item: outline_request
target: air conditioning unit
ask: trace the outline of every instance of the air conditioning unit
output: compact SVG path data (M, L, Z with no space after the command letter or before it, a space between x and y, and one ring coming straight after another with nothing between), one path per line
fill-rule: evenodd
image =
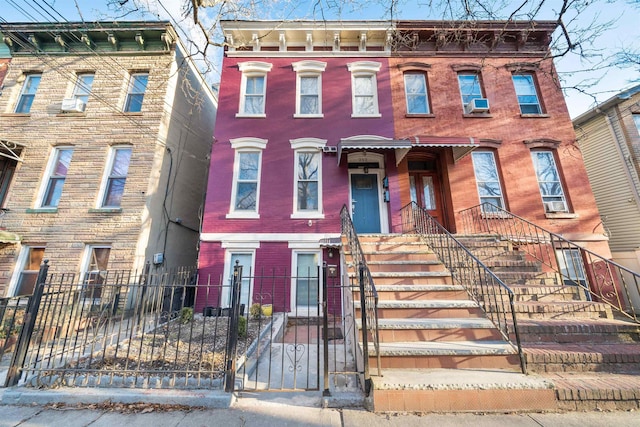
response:
M484 98L473 98L465 107L465 113L469 114L472 113L489 112L489 104L488 99Z
M337 147L335 146L326 146L322 148L323 152L328 153L337 153Z
M545 210L546 213L565 212L567 211L566 205L564 201L552 201L550 202L544 202L544 206Z
M73 98L69 98L67 99L63 99L61 107L61 112L84 112L85 108L85 103L81 99Z

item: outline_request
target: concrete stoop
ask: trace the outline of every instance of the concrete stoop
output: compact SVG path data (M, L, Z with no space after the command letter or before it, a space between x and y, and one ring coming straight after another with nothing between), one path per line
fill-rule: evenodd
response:
M430 370L394 369L385 369L382 377L372 377L373 383L372 395L370 399L371 410L378 412L396 412L400 411L413 412L496 412L553 411L557 409L556 396L551 383L544 379L509 371L474 369L434 369Z

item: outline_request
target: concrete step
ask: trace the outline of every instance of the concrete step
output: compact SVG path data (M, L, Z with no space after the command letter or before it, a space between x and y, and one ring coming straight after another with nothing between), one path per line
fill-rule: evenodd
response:
M483 340L498 341L503 339L500 333L488 319L480 318L470 318L408 319L404 318L392 319L379 319L378 328L380 342L405 342L428 341L479 341ZM356 324L361 328L361 323L359 319Z
M375 284L378 285L427 284L451 284L452 281L450 272L446 271L437 271L433 272L372 272L371 274ZM349 273L350 276L355 275L354 273Z
M372 400L374 412L466 412L471 411L494 412L537 411L550 411L555 409L556 403L554 392L549 381L508 370L469 369L385 369L383 377L372 376L373 388Z
M412 250L405 250L382 251L370 250L363 253L367 262L375 260L376 261L439 261L438 256L429 249L425 249L420 251Z
M367 265L372 273L375 272L406 272L439 271L445 271L446 267L438 260L405 260L381 261L377 259L368 261L367 260Z
M516 349L504 341L461 341L429 342L401 342L379 343L381 369L387 369L391 368L420 369L449 368L468 369L472 368L520 370L519 359ZM370 370L377 366L377 356L374 344L369 342Z
M358 239L360 244L375 243L404 243L415 242L425 244L420 235L416 234L358 234Z
M484 317L483 311L474 301L466 300L424 300L410 301L388 300L379 300L378 305L378 319L403 318L459 318ZM354 301L354 305L356 309L356 315L360 316L360 301Z
M469 299L468 293L462 286L445 284L435 285L381 285L377 284L376 287L380 300L421 300L430 299L428 300L439 299L451 300L458 299ZM359 294L356 290L354 298L359 299Z
M523 349L527 363L527 369L531 372L616 372L620 373L627 372L635 372L640 370L640 343L622 344L597 344L537 343L522 343Z

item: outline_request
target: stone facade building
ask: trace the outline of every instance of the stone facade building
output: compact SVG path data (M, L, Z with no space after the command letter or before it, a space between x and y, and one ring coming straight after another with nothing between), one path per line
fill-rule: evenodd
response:
M38 267L44 259L50 260L50 271L81 273L79 277L99 280L100 270L138 270L150 261L151 265L168 267L194 265L197 257L200 218L217 103L213 93L186 53L173 27L167 22L86 23L40 24L3 24L0 39L9 49L12 57L0 99L1 181L2 233L0 247L0 296L31 293Z

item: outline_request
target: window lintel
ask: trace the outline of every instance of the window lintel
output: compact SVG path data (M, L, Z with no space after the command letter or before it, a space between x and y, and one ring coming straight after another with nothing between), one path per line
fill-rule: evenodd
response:
M246 73L252 72L265 74L271 71L273 64L264 62L256 61L250 61L246 62L242 62L238 63L238 67L241 72Z
M327 140L316 138L299 138L290 140L290 144L292 149L296 150L301 149L313 149L320 150L326 146Z
M523 143L530 149L539 148L556 149L560 146L561 141L548 138L539 138L537 139L524 140Z
M404 71L423 71L431 69L431 64L420 62L408 62L406 63L402 63L397 65L397 69Z
M505 65L504 67L508 70L514 73L532 73L539 69L540 67L538 63L522 62L514 62Z
M293 70L298 73L313 73L318 74L325 71L327 63L325 62L310 60L306 60L304 61L300 61L292 63Z
M264 150L269 140L259 138L251 137L245 137L243 138L238 138L230 139L230 143L232 148L237 150L238 149L246 149L251 148L255 149Z
M381 68L381 63L373 61L359 61L355 62L349 63L348 62L347 67L350 72L356 74L360 73L361 74L374 74L378 72Z
M480 73L483 67L479 64L468 63L464 64L452 64L451 67L455 72L463 72L468 71L466 72Z

